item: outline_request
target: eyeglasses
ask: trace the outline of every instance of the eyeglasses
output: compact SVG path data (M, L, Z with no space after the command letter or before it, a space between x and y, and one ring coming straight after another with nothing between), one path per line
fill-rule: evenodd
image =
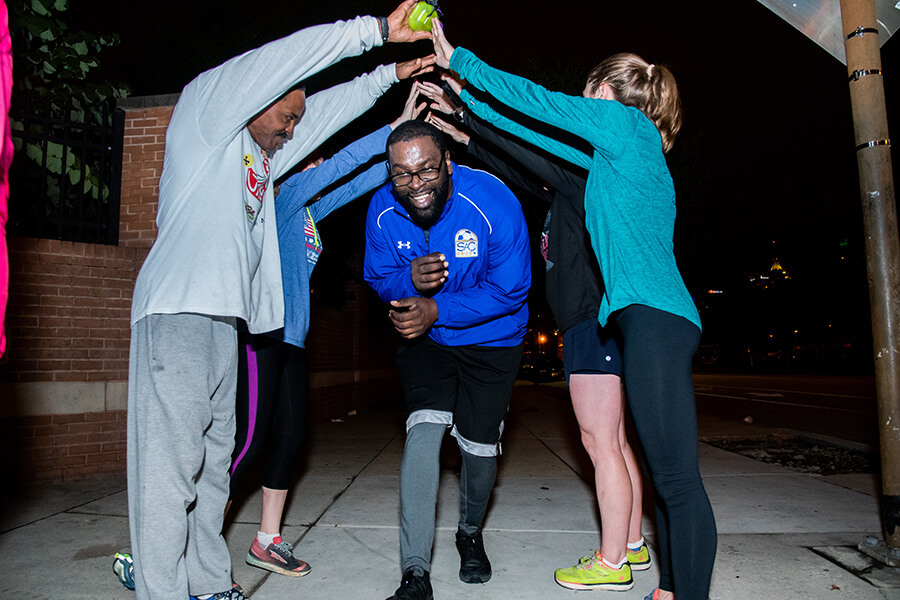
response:
M391 180L396 187L404 187L410 185L415 176L423 183L432 181L437 179L440 175L444 163L442 160L438 168L426 168L418 171L402 173L391 176Z

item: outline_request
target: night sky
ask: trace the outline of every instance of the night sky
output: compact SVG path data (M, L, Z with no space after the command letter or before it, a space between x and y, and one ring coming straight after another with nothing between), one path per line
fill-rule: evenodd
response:
M679 197L676 254L691 293L739 286L749 272L767 270L774 252L808 296L826 302L836 289L854 290L853 311L868 310L861 214L846 67L756 0L665 2L655 0L616 3L589 1L527 3L508 0L441 0L449 42L469 48L492 65L533 79L553 89L579 94L589 68L610 54L627 50L671 68L679 84L685 109L685 123L669 159ZM129 83L135 96L175 93L196 74L236 54L303 27L361 14L390 13L395 3L330 0L317 3L276 0L260 3L243 1L126 3L101 0L71 7L69 20L78 28L122 34L123 46L103 56L104 76ZM430 53L430 42L413 45L392 45L345 62L321 76L319 85L331 85L380 63ZM897 34L882 47L888 117L895 130L900 126L900 42ZM395 89L335 143L345 143L396 116L406 89ZM895 179L899 161L894 153Z

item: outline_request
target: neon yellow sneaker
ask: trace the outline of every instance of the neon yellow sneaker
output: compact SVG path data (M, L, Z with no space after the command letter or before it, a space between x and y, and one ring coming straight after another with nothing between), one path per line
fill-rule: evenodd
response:
M642 544L639 550L635 550L627 549L626 554L627 561L632 571L639 571L648 570L651 565L651 560L648 548L646 544Z
M603 563L600 553L596 553L586 561L580 561L572 567L563 569L557 569L555 573L555 581L560 585L569 589L578 590L596 589L601 590L624 591L630 590L634 584L631 574L631 568L627 562L619 569L614 569Z

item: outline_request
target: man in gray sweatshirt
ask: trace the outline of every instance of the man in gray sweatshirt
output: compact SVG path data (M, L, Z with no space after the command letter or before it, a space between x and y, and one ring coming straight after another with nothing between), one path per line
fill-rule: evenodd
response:
M408 16L417 0L406 0L387 18L362 17L308 28L234 58L198 76L183 89L168 127L157 217L158 236L138 276L133 296L127 433L129 514L137 600L184 600L189 595L202 599L244 600L240 591L232 588L230 556L221 531L229 490L228 473L234 441L234 409L237 365L236 322L242 319L253 334L283 327L283 295L272 183L339 129L367 110L396 81L431 67L433 57L387 66L306 98L298 82L346 57L357 55L383 43L413 41L431 36L408 28Z

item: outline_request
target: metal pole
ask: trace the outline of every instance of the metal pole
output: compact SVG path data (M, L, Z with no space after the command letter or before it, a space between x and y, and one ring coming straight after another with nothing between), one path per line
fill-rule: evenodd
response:
M840 0L843 29L846 36L845 43L863 212L873 336L882 470L882 512L887 555L896 563L900 546L900 353L900 251L890 148L875 6L875 0Z

